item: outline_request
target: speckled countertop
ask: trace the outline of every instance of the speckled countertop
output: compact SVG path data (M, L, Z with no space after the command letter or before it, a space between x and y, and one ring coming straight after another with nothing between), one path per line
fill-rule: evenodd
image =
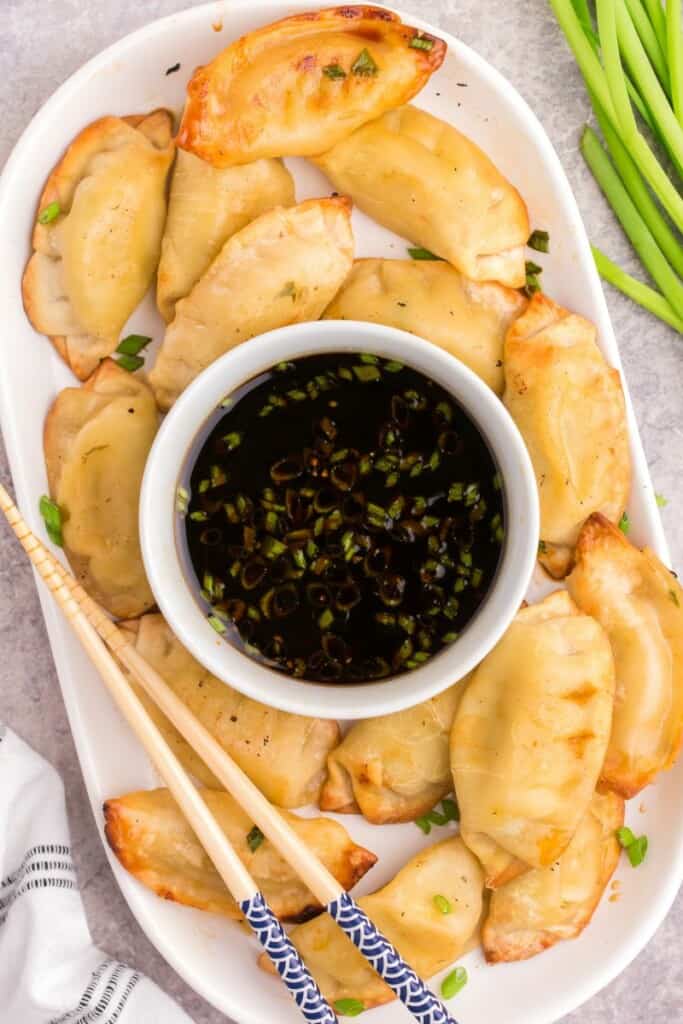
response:
M148 942L129 911L115 883L96 832L64 710L30 569L6 528L0 526L0 717L56 766L65 782L75 858L90 927L96 943L109 953L142 969L178 999L197 1024L219 1024L227 1019L190 990ZM629 248L578 154L577 139L589 110L583 86L545 0L403 0L399 6L434 22L461 38L491 62L520 90L542 121L566 168L592 239L627 269L636 270ZM38 5L32 0L2 0L0 24L1 165L29 120L57 86L90 57L125 34L155 18L185 8L192 0L48 0ZM683 339L608 288L607 297L656 490L669 498L663 516L675 568L683 569ZM644 952L611 986L564 1020L564 1024L675 1024L683 1019L683 900L682 896ZM6 459L0 443L0 479L8 478ZM217 9L229 12L230 0L217 0Z

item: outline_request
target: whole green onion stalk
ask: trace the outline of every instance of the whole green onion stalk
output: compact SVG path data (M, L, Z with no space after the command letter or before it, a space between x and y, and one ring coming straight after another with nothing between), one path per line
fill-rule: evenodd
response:
M683 196L678 192L683 178L683 50L681 0L666 0L665 9L659 0L593 0L549 0L583 75L605 148L592 128L583 131L580 150L658 291L623 272L594 246L593 251L600 276L680 332L683 324L683 257Z

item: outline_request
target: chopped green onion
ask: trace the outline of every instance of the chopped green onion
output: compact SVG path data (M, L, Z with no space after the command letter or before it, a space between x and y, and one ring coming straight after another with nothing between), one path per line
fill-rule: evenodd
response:
M337 63L333 63L323 67L322 70L323 74L327 77L333 80L338 79L342 79L346 77L346 73L342 67Z
M371 365L354 365L352 369L358 379L363 382L367 382L380 379L381 375L380 371L377 366Z
M379 359L376 355L369 353L361 353L360 356L361 362L369 364L376 365L379 363Z
M668 505L668 499L660 493L655 493L655 499L658 507L663 508Z
M412 48L429 51L433 48L434 43L433 39L417 34L411 38L409 45Z
M384 364L384 369L391 373L395 373L400 371L404 368L404 364L394 360L390 360Z
M430 834L431 830L431 823L427 816L422 816L418 818L414 822L420 830L426 835Z
M368 49L364 48L358 55L351 66L351 72L356 75L363 76L372 76L376 75L379 69Z
M247 843L251 852L255 852L261 845L265 839L264 833L255 824L246 837Z
M357 1016L365 1010L365 1004L360 1000L352 998L344 998L336 1000L333 1004L333 1009L342 1016Z
M544 269L539 265L532 261L526 261L525 267L526 271L526 284L524 290L526 295L529 297L541 290L541 286L539 282L538 277Z
M411 259L421 261L443 261L443 258L436 255L427 249L422 247L408 247L407 251Z
M328 630L334 621L334 616L331 610L328 608L323 611L319 617L318 621L318 625L321 630Z
M135 334L131 334L122 340L115 351L123 355L136 356L152 341L151 337Z
M53 201L41 210L37 218L39 223L44 225L50 223L56 219L61 212L61 207L59 201Z
M528 247L540 252L547 253L549 252L549 234L547 231L537 229L532 232L527 242Z
M223 439L229 451L236 449L241 443L243 439L243 435L239 431L234 431L227 434Z
M446 999L451 999L457 995L467 983L468 977L466 969L462 966L458 966L448 974L441 984L441 995Z
M191 521L204 522L208 520L208 513L203 510L196 510L191 512L189 517Z
M450 821L459 821L460 815L458 806L454 799L450 798L444 798L441 802L441 806L447 822Z
M45 524L46 531L51 542L58 546L63 547L62 524L62 519L60 506L46 495L40 497L39 506L39 510Z
M647 836L643 835L637 838L626 849L626 853L633 868L637 867L644 861L648 847L648 840Z
M144 357L127 355L124 354L114 361L123 369L131 373L136 371L144 365Z
M224 623L215 615L211 615L207 618L209 623L215 631L219 634L224 634L226 631L226 627Z
M436 908L441 914L446 915L452 913L452 905L447 898L440 894L433 895L433 902Z
M617 839L624 850L635 841L635 836L631 829L625 826L618 828L616 835Z
M187 512L190 494L185 487L178 486L176 493L176 509L180 514L184 514Z
M627 512L625 511L621 517L618 524L619 529L626 535L630 532L630 520Z
M616 831L616 837L619 843L625 850L632 866L635 867L639 866L645 858L648 847L648 838L644 835L636 837L630 828L623 826Z

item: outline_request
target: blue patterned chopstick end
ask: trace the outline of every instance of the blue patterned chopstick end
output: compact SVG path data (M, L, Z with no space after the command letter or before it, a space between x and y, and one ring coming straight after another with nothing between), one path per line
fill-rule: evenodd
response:
M336 1016L324 997L280 923L266 902L261 893L257 893L251 899L240 902L240 909L255 933L261 945L272 961L304 1018L311 1024L336 1024Z
M403 959L395 948L378 930L369 918L348 893L342 893L340 897L329 904L327 908L328 912L386 983L395 993L420 1024L457 1024L443 1004Z

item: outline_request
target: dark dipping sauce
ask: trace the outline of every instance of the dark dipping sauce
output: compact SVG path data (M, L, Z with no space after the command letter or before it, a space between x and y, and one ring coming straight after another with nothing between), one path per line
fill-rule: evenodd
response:
M450 394L415 369L365 353L320 355L280 364L223 401L224 412L201 448L192 472L185 525L190 558L212 628L259 661L296 677L330 683L358 683L416 669L458 637L485 597L498 566L504 533L502 487L493 458L481 434Z

